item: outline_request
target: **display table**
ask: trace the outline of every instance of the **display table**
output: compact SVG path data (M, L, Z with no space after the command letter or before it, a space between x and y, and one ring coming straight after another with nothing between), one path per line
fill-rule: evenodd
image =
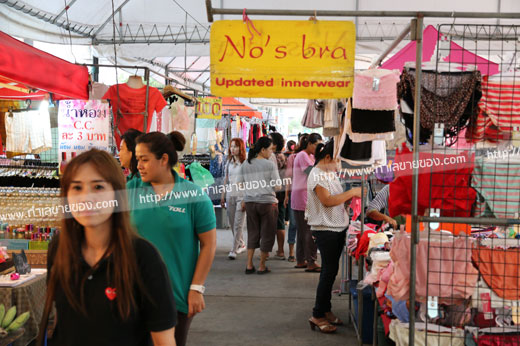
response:
M5 305L6 309L16 304L17 310L17 316L21 313L28 311L30 311L31 316L24 326L25 332L22 336L13 343L13 346L26 346L37 337L38 329L43 312L46 293L46 274L37 275L34 279L16 287L0 287L0 303Z

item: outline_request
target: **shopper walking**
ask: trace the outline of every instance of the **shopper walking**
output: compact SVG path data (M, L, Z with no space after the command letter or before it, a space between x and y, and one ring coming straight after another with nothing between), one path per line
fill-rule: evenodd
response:
M48 273L45 305L37 345L44 345L46 331L54 328L48 324L50 312L54 302L56 307L56 325L48 341L49 345L149 345L175 345L174 330L176 323L176 309L166 267L157 249L147 241L137 236L130 224L124 176L118 163L107 152L94 149L79 155L68 163L61 180L61 196L68 207L65 211L61 233L52 240L49 248L47 265Z
M141 178L134 178L128 185L132 220L139 234L156 246L166 262L178 310L177 317L178 322L175 334L177 345L185 345L192 318L205 308L204 296L204 283L210 270L216 250L216 219L211 200L198 186L180 177L173 169L178 160L177 151L182 151L184 142L178 133L173 133L168 136L159 132L153 132L137 137L136 155Z
M285 189L282 188L280 191L276 192L276 197L278 201L278 215L276 229L276 239L278 248L274 257L275 259L284 260L286 259L284 250L285 238L285 220L286 208L284 204L285 196ZM269 136L273 142L272 151L273 149L273 155L276 160L278 171L280 177L285 177L285 172L287 163L285 154L282 152L285 144L285 140L281 134L273 131Z
M319 282L317 289L315 304L312 316L309 320L312 330L318 327L321 332L328 333L336 331L335 325L341 325L342 321L331 312L331 291L338 271L340 258L346 239L346 229L349 223L349 217L343 204L353 198L361 196L361 188L354 188L345 192L336 174L338 163L333 158L334 143L332 139L326 144L319 144L316 150L316 165L310 173L308 181L308 198L305 214L320 252L322 264Z
M247 241L248 257L245 274L253 274L256 270L253 264L253 257L256 248L260 248L261 253L258 274L265 274L270 272L265 263L269 253L272 251L276 235L276 223L278 215L278 203L275 192L281 190L281 183L277 168L274 163L268 160L272 153L272 140L268 137L261 137L249 151L247 160L242 164L240 178L239 182L243 183L244 193L244 202L246 207L247 217L248 243Z
M243 238L243 234L246 218L245 206L243 203L244 193L238 188L240 175L241 166L246 158L246 152L245 145L242 139L238 138L233 138L230 143L227 162L225 170L225 177L224 184L226 188L222 194L221 205L224 209L227 203L227 212L229 221L233 235L233 245L227 257L232 260L236 259L237 254L244 252L247 249Z
M138 130L134 129L130 129L121 136L120 150L119 155L119 159L122 167L131 171L127 177L127 181L128 181L139 175L137 167L137 160L135 156L136 138L143 133Z
M317 145L321 143L322 139L321 134L313 133L307 137L303 136L300 141L299 152L294 159L293 168L293 179L291 195L291 206L294 212L297 225L297 234L296 257L297 263L295 268L306 268L305 271L310 272L320 272L320 267L316 264L317 252L317 247L313 240L309 226L305 218L305 210L307 202L307 187L308 175L314 165L314 155Z

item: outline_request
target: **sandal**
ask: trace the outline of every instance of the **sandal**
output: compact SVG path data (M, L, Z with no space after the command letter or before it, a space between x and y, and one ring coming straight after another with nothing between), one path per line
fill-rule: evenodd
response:
M246 266L245 274L251 274L255 273L256 270L254 266L250 269L249 270Z
M289 256L288 259L289 262L295 262L296 261L295 256Z
M274 259L280 260L284 260L287 258L283 255L278 255L277 253L274 257Z
M265 270L258 270L257 273L258 274L260 275L269 273L271 272L269 268L267 267L266 266Z
M305 272L311 272L320 273L321 271L321 267L317 266L315 267L313 267L305 269Z
M295 268L299 268L297 269L302 268L307 268L307 265L305 264L297 264L293 267Z
M334 325L330 324L327 320L318 321L313 317L308 320L311 328L313 331L317 326L319 330L319 331L323 333L332 333L336 331L337 329Z
M343 321L336 316L331 312L327 312L326 314L325 312L325 317L329 323L336 326L341 325L343 325Z

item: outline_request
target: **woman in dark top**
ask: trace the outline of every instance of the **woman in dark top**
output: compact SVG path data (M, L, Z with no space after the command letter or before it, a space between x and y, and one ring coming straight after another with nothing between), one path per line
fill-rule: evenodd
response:
M61 181L61 195L65 204L62 231L52 242L48 254L48 270L47 293L38 341L39 345L43 344L52 302L56 304L56 326L49 340L49 345L140 345L175 345L176 309L166 267L158 252L150 243L136 235L130 224L124 177L118 164L107 152L93 149L76 157L68 164Z
M137 160L135 155L136 143L136 138L143 133L138 130L134 129L130 129L121 136L120 150L119 155L119 159L122 167L127 169L131 172L127 177L127 181L128 181L139 175L137 167Z
M282 190L277 192L276 195L278 202L278 213L276 237L278 248L274 257L277 259L284 260L286 259L284 252L285 230L285 219L286 209L284 204L285 196L285 187ZM276 132L269 133L269 137L273 140L273 153L280 177L285 177L285 172L287 163L287 159L282 151L285 145L285 141L282 135Z

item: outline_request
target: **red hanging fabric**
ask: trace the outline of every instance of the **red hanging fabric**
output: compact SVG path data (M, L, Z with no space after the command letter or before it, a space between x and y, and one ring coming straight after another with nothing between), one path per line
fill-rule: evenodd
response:
M448 155L427 153L420 153L419 174L418 209L418 215L424 215L426 208L440 209L441 216L462 217L471 217L471 209L476 197L476 191L469 185L474 166L472 157L467 157L461 163L463 155ZM389 212L391 217L411 214L412 190L412 177L413 157L412 152L406 147L402 147L402 153L396 152L394 167L395 180L390 183Z
M88 99L88 85L89 79L87 67L73 64L42 51L24 43L0 31L0 75L33 88L39 89L65 97L77 99Z

